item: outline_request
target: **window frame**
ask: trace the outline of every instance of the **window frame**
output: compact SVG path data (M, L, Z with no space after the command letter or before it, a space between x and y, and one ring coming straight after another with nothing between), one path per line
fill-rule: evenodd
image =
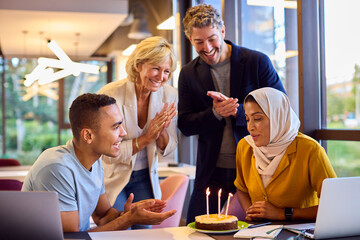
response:
M325 66L325 57L324 10L324 0L315 1L311 0L298 0L298 22L299 66L299 117L302 123L300 130L304 133L319 141L326 150L326 140L355 141L360 141L360 130L344 129L326 129L326 115L327 115Z

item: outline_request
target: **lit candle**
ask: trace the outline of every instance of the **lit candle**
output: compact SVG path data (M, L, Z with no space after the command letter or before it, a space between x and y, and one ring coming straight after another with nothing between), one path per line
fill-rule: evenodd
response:
M220 210L221 200L221 193L222 189L220 189L218 193L218 216L220 219L220 214L221 208Z
M207 214L207 218L209 218L209 197L210 193L209 186L206 190L206 202Z
M228 215L228 211L230 199L233 195L232 193L229 193L227 204L225 217L226 216Z

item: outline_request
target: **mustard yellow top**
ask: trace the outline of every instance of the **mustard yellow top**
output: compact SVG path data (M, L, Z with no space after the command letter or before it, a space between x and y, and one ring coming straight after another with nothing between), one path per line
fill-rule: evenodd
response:
M234 182L235 186L241 191L249 194L252 203L265 200L280 208L290 207L297 208L304 208L318 205L322 183L325 178L335 178L336 175L333 169L325 151L317 141L299 132L297 136L287 149L267 187L264 189L261 178L255 166L255 160L252 148L244 139L239 141L236 154L237 176Z

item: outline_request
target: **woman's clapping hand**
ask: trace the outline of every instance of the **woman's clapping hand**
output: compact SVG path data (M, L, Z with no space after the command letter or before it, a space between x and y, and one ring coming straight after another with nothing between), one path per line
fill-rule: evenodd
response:
M153 141L157 140L162 132L169 126L173 118L176 114L176 108L174 103L169 106L169 104L165 103L161 111L155 115L155 116L150 122L148 129L146 133L147 137L148 137Z

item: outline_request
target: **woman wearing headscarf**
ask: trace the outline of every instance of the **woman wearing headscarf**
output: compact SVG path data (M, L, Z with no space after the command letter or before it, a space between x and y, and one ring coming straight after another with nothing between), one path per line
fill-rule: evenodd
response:
M248 130L250 134L241 140L238 145L236 154L237 168L237 177L234 183L237 188L237 196L242 207L246 213L246 220L253 221L265 219L280 220L303 219L315 220L320 196L323 179L336 177L335 173L325 151L317 141L299 132L300 122L297 116L291 107L289 100L284 93L273 88L266 87L254 91L248 94L244 101L244 107Z
M129 57L126 64L127 78L107 84L98 92L115 98L124 120L123 126L128 134L119 145L120 153L118 158L102 157L105 179L105 189L111 203L117 210L122 211L125 201L133 194L134 202L151 198L161 199L161 192L157 167L159 158L167 156L173 152L177 146L176 117L176 110L178 99L177 90L166 83L171 77L176 68L176 57L172 46L162 37L156 36L142 40ZM131 229L142 228L150 228L150 226L133 225Z

